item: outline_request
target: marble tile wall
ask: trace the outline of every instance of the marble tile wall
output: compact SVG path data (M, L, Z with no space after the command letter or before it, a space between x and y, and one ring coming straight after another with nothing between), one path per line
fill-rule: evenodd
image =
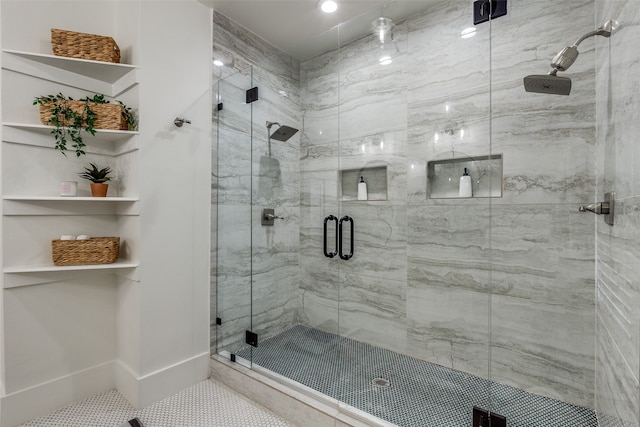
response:
M577 213L578 204L593 200L595 151L594 46L586 42L571 73L575 86L570 98L524 93L521 80L525 75L547 73L550 60L560 49L594 26L594 4L574 1L511 1L508 16L479 28L475 38L461 39L460 30L470 25L471 3L453 1L433 2L424 13L399 23L396 36L398 56L389 68L379 67L366 37L301 64L301 93L322 94L301 99L305 122L302 157L301 266L302 270L301 321L430 361L580 405L592 407L594 380L594 218ZM388 166L389 200L382 202L342 202L340 212L356 219L356 257L346 262L317 258L322 238L321 218L334 209L340 186L335 169L355 169L381 165ZM432 160L488 155L501 152L504 159L502 198L428 199L426 162ZM326 131L333 123L339 132Z
M223 103L223 109L215 114L218 125L217 153L213 192L217 207L217 247L211 251L216 258L216 270L212 272L212 293L217 303L212 305L212 321L218 316L222 318L222 325L217 327L212 323L212 334L218 341L212 343L212 351L234 351L244 346L245 330L253 330L263 339L297 324L299 277L298 254L300 245L299 222L299 146L300 132L285 142L272 140L269 154L266 120L297 128L301 127L299 100L299 63L218 13L214 13L213 57L223 59L225 66L214 70L214 79L218 78L216 103ZM272 208L283 218L270 227L261 226L262 208ZM245 90L258 86L259 100L248 105L245 101Z
M636 141L640 122L640 113L637 102L640 91L640 63L635 52L640 46L640 9L635 1L596 0L596 23L601 24L610 19L618 21L617 29L609 39L599 38L596 45L597 82L596 89L597 121L597 199L601 200L605 191L616 191L615 226L609 226L596 219L597 248L596 373L596 405L600 426L640 426L640 394L639 390L640 352L640 168L637 164L640 148Z

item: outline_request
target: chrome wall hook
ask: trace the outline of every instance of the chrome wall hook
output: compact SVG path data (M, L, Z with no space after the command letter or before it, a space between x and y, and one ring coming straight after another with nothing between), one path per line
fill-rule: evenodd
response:
M186 123L187 124L191 124L191 121L187 119L178 117L177 116L174 120L174 122L175 126L180 128L181 127Z

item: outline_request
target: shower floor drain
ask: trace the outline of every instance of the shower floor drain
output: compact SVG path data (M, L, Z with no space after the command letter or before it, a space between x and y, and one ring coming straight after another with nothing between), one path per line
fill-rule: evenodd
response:
M390 387L390 381L384 378L378 377L379 378L375 378L372 380L372 384L374 387L381 388L386 388Z

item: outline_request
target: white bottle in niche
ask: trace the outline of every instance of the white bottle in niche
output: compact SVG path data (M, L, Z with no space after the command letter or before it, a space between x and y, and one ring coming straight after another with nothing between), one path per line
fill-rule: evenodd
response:
M361 175L360 181L358 184L358 200L367 200L368 198L367 185L362 176Z
M460 177L459 192L459 197L465 197L467 198L472 197L472 187L471 178L468 173L468 169L464 167L464 174Z

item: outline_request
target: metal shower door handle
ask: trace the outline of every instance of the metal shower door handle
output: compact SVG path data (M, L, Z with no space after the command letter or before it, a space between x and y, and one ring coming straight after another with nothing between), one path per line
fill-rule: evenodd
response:
M330 215L324 218L324 230L323 247L324 255L329 258L335 257L338 253L338 235L337 231L338 225L338 218L333 215ZM327 225L329 221L335 221L336 227L335 239L334 250L333 252L327 252L327 229L328 225Z
M349 260L353 256L354 250L354 223L353 218L345 215L340 219L339 224L339 255L341 259L345 260ZM343 222L350 222L350 251L347 255L343 253Z

